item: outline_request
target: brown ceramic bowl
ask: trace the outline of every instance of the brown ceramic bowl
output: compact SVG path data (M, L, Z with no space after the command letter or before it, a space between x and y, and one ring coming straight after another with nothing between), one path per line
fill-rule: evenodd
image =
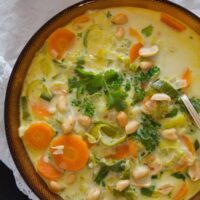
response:
M200 34L200 18L199 18L187 10L175 4L168 1L162 0L85 0L66 9L61 12L54 17L50 20L41 28L35 34L26 45L20 55L15 65L11 75L7 89L5 104L5 127L7 135L8 144L13 158L18 169L26 182L35 193L40 199L55 200L61 199L60 197L52 193L37 173L31 163L21 140L18 136L19 118L19 100L22 88L27 71L32 60L35 54L40 48L43 44L46 39L52 32L58 28L63 26L69 22L74 18L82 14L86 11L90 9L98 9L110 7L127 6L140 7L160 11L165 12L169 14L182 21L189 26L199 34ZM200 192L192 199L195 200L200 199Z

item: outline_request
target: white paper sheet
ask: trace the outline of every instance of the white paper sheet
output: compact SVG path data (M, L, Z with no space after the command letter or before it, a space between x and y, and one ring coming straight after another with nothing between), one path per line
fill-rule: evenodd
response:
M9 168L13 170L17 185L21 191L28 195L30 199L37 200L38 198L33 193L27 186L16 168L9 151L6 140L5 135L4 126L3 111L4 109L2 105L4 101L5 91L8 79L12 68L16 60L22 49L26 43L30 38L46 21L52 17L57 13L70 5L79 1L80 0L0 0L0 152L4 152L0 154L0 158ZM175 2L183 6L197 14L200 15L200 0L172 0Z

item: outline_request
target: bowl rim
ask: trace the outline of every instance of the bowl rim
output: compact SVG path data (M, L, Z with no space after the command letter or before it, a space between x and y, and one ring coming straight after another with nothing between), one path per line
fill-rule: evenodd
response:
M20 161L17 157L14 151L14 148L12 144L10 134L7 134L10 132L9 125L9 109L8 109L10 93L9 89L10 89L13 83L13 79L18 67L19 66L22 59L26 53L27 49L29 49L31 45L30 45L40 34L44 30L52 23L58 18L62 15L66 14L68 12L77 8L78 7L82 7L88 4L94 3L102 0L83 0L69 6L68 6L59 12L49 19L38 29L36 31L25 44L16 60L9 78L7 85L4 104L4 126L7 140L10 152L15 164L17 168L17 169L25 182L32 191L37 197L42 198L42 196L38 189L35 187L33 183L29 181L28 177L22 172L22 169L20 165ZM159 2L163 4L164 5L168 5L177 9L184 13L191 18L196 21L200 24L200 17L196 14L184 7L176 3L169 0L151 0L154 2ZM200 193L200 190L196 195L192 197L192 199L196 197L195 196ZM31 162L30 159L29 162Z

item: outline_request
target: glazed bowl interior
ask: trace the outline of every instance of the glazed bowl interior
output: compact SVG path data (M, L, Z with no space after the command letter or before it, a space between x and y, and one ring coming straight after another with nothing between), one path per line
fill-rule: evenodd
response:
M125 0L121 1L117 0L97 0L89 1L91 0L86 0L66 9L54 17L49 21L32 37L23 50L18 59L15 65L8 85L5 104L5 125L9 147L14 160L21 174L27 183L40 199L57 200L61 198L51 192L43 181L36 172L26 152L22 142L18 135L18 129L20 121L19 118L19 101L21 92L26 74L30 64L35 54L40 48L43 44L48 36L56 29L65 25L69 22L74 18L82 14L88 10L93 9L99 9L111 7L128 6L145 8L167 13L182 21L199 34L200 34L200 19L196 16L183 8L167 1L159 0ZM193 198L193 200L200 199L200 193Z

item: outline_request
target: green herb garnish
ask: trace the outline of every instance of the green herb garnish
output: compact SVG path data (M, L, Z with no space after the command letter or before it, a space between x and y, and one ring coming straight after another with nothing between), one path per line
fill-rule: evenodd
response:
M93 180L98 184L99 184L103 182L104 178L108 175L109 171L109 167L105 165L101 166L101 167L95 179Z
M107 101L107 105L109 109L114 108L119 111L124 110L127 106L125 100L127 96L126 91L122 90L121 86L123 81L123 76L117 72L113 70L109 70L103 73L94 74L94 73L90 71L86 71L83 67L76 67L75 71L79 78L74 77L69 79L68 82L69 88L74 89L72 88L77 88L77 92L79 92L78 94L86 92L90 95L91 95L98 92L103 92L106 96Z
M106 16L107 18L111 18L112 16L111 12L109 11L107 11Z
M184 174L177 172L175 173L173 173L172 176L178 179L180 179L185 180L186 178Z
M158 129L160 126L160 124L159 124L153 120L150 116L144 115L142 117L142 121L140 127L137 131L132 137L132 138L140 141L148 152L151 152L155 150L159 143L159 136Z
M72 105L79 108L77 109L82 112L83 112L84 115L91 117L94 115L95 109L94 105L88 98L84 98L82 101L77 99L75 99L72 101Z
M200 147L199 141L196 139L194 142L194 146L196 152Z
M151 197L155 189L155 186L151 186L147 188L141 188L141 194L145 196Z
M151 25L148 26L142 29L142 31L141 31L144 36L148 37L152 35L153 31L153 26Z
M95 182L99 184L103 182L105 177L108 175L109 171L116 172L123 172L126 168L126 161L122 160L120 160L113 163L101 162L100 163L101 166L99 171L97 174L97 175L94 180L95 180Z
M156 66L152 68L148 71L146 72L144 72L140 69L136 71L134 76L133 78L134 82L134 86L135 92L134 97L133 104L135 104L143 100L145 95L144 84L147 84L152 78L157 76L160 72L160 69Z
M178 108L174 107L169 113L164 116L167 117L172 117L176 116L178 112Z

